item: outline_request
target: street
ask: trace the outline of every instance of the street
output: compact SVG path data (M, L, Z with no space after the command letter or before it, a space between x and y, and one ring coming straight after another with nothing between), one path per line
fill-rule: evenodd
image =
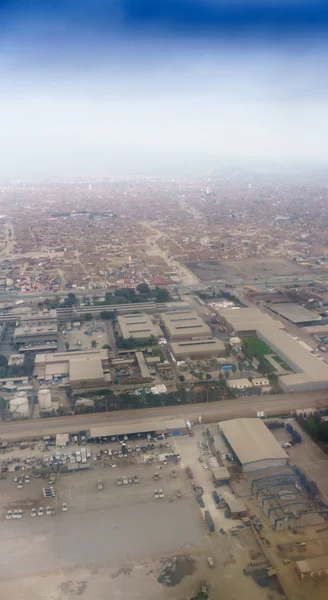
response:
M241 399L226 400L212 403L163 407L73 416L0 423L0 440L9 440L24 439L24 437L36 437L60 433L73 433L88 429L93 426L111 424L129 424L149 420L149 421L172 418L195 419L202 415L203 421L208 423L213 421L241 417L255 417L258 411L263 411L268 415L285 414L298 408L328 408L328 395L327 391L287 394L265 396L251 396Z

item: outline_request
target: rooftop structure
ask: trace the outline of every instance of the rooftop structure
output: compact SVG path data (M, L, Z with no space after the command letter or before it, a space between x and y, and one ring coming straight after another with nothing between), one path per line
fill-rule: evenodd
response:
M176 418L178 419L174 419L162 421L145 420L141 422L126 424L113 424L105 426L93 427L90 430L90 437L107 437L138 434L155 432L159 434L162 433L177 433L175 434L185 433L187 429L184 419Z
M326 576L328 573L328 555L314 558L310 558L300 561L296 561L296 569L302 579L306 577L321 576Z
M317 389L324 389L328 388L328 366L312 353L284 331L282 323L274 320L256 308L243 308L239 309L225 309L219 311L220 317L232 328L240 333L247 334L254 333L288 364L293 369L294 374L279 376L278 379L280 387L286 392L295 391L309 391Z
M232 389L243 389L252 387L252 383L246 378L241 378L239 379L234 379L229 381L228 379L227 384L227 386Z
M244 471L252 471L264 467L285 465L287 461L288 457L286 453L262 421L257 418L242 418L222 422L219 424L221 432L241 465Z
M135 339L148 340L152 336L157 337L161 335L161 332L158 326L156 326L149 315L143 314L130 314L126 315L122 315L117 318L118 322L121 332L123 338L126 339L134 338Z
M177 311L173 312L161 313L161 319L164 325L168 335L171 340L189 340L204 337L212 337L211 329L201 318L196 311Z
M289 321L296 324L306 323L310 323L314 321L320 321L322 317L316 313L305 308L295 303L271 303L269 307L271 311L276 313L283 317Z
M212 337L198 340L188 340L179 342L175 342L171 343L171 348L173 353L176 358L182 358L186 357L195 358L207 356L224 356L225 351L225 347L222 341L221 341L216 338Z
M142 377L146 379L152 378L151 377L151 376L147 365L144 356L142 352L136 352L136 354L135 354Z
M49 349L53 350L57 348L58 331L57 324L53 324L41 325L33 325L27 324L16 327L13 335L13 339L19 350L20 351L24 351L32 348L36 346L49 346Z
M36 354L35 363L34 375L38 376L39 380L51 381L54 378L68 377L72 388L100 387L105 385L106 381L110 381L110 376L106 372L108 364L107 352L104 350L92 352L71 352L48 354Z

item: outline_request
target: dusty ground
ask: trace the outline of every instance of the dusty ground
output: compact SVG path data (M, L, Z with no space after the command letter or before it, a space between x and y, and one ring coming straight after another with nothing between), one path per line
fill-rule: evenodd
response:
M223 279L235 282L237 278L245 282L254 280L255 278L268 280L278 278L305 276L308 271L300 265L287 261L283 259L273 258L258 259L254 258L235 261L230 260L220 261L191 262L185 264L201 281L210 281L216 279Z

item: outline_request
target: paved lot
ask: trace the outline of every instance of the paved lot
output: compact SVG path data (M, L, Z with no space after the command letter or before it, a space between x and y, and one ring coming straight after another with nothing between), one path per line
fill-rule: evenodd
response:
M235 260L195 262L186 263L186 266L202 281L210 281L216 279L222 279L235 282L237 278L243 281L253 281L257 278L262 280L290 276L305 276L308 270L301 266L283 259L274 258Z

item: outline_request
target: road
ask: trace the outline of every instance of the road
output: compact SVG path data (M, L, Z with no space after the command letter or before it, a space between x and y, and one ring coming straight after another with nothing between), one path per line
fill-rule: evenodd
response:
M258 411L263 411L269 415L287 413L298 408L307 408L311 407L328 408L328 391L308 393L276 395L264 397L252 396L241 399L227 400L213 403L164 407L83 415L23 421L0 423L0 440L16 440L31 437L40 437L60 433L73 433L88 429L93 426L99 426L122 423L122 434L124 431L124 424L138 423L145 421L150 421L173 418L196 419L202 414L203 422L212 422L219 420L241 417L255 417Z

